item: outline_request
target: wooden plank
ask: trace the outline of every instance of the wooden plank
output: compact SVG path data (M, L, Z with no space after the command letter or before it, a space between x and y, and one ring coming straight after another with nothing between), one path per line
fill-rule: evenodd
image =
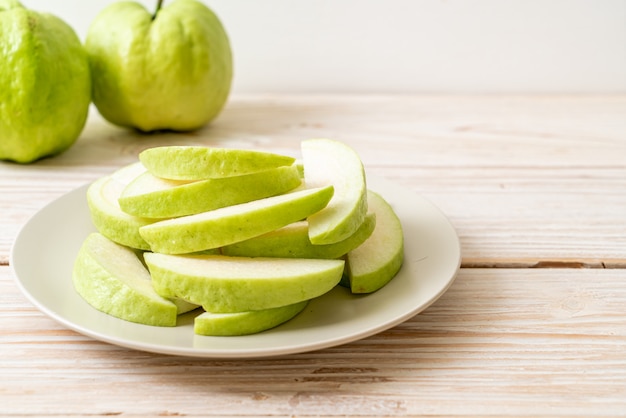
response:
M569 262L571 267L592 267L597 268L626 266L626 168L564 168L542 169L510 168L476 169L387 168L370 171L385 176L430 199L447 215L457 229L462 245L463 265L470 267L538 267Z
M528 190L517 193L493 193L468 190L464 192L452 192L430 191L418 194L425 196L439 207L450 220L456 229L461 241L464 267L538 267L568 262L570 267L590 267L597 268L626 267L626 193L610 195L598 195L571 193L546 193ZM0 228L0 264L7 264L10 247L21 226L37 209L62 194L52 188L43 191L43 186L38 186L38 190L23 194L8 194ZM388 176L395 181L410 188L411 179Z
M0 264L7 264L10 247L19 228L33 213L58 196L136 159L138 153L148 147L172 144L192 144L270 150L298 156L300 140L313 137L329 137L344 141L359 152L369 173L390 178L433 201L450 217L461 237L465 266L533 266L565 260L598 260L597 265L626 265L626 117L626 96L616 96L248 96L232 98L224 112L212 125L193 133L144 135L106 124L94 111L80 140L66 154L28 166L0 163Z
M462 269L455 283L437 302L421 314L392 329L354 343L315 352L266 359L238 360L204 360L143 353L98 342L69 331L36 311L17 290L8 267L0 265L0 398L3 416L184 415L193 416L327 416L414 415L443 416L621 416L626 409L626 311L626 269Z

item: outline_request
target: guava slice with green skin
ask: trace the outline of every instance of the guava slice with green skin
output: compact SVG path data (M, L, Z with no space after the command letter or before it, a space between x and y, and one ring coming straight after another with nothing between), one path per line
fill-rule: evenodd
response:
M97 15L88 29L85 44L88 54L94 81L93 100L101 115L111 123L144 131L166 130L185 131L197 129L214 119L219 114L226 102L230 91L233 72L232 52L227 34L218 17L203 2L192 0L177 0L171 2L159 10L156 15L137 2L128 1L116 2L108 6Z
M283 155L261 151L197 146L163 146L146 149L139 154L139 159L152 175L157 177L174 180L201 180L235 176L257 172L283 166L290 166L295 162L295 158Z
M75 289L88 303L98 310L127 321L156 326L175 326L177 321L178 309L175 303L157 294L152 285L151 279L148 271L132 249L115 243L98 233L92 233L84 241L75 260L72 278Z
M70 148L78 138L85 124L91 100L91 79L87 55L78 37L71 27L56 16L27 9L15 0L0 0L0 159L23 163L31 163L42 158L56 155Z
M156 222L139 228L139 233L153 251L168 254L184 254L216 248L261 235L307 217L323 208L333 196L333 186L321 187L323 188L306 189L218 209L193 215Z
M344 143L328 139L311 139L302 141L301 146L305 183L306 187L318 187L325 185L332 184L335 189L334 197L324 209L308 217L309 227L309 237L312 243L317 245L330 244L344 240L354 233L360 226L364 219L367 212L367 195L365 171L362 163L356 152Z
M208 312L241 312L274 308L312 299L326 293L338 284L342 275L345 261L340 260L299 259L236 257L213 255L171 255L156 253L144 253L144 259L150 271L155 290L164 297L177 297L202 306Z
M123 245L142 250L150 250L150 246L141 236L139 231L141 227L154 223L156 220L129 215L120 208L118 199L125 187L139 175L145 172L145 168L139 163L134 163L121 168L110 175L99 178L88 187L87 194L87 200L93 224L100 233L113 241Z
M222 247L222 254L231 256L301 258L332 259L341 257L359 246L373 233L376 223L375 213L369 213L359 228L355 233L344 240L333 244L319 245L312 244L309 238L308 222L304 221L296 222L263 235Z
M293 165L237 176L189 182L161 179L147 172L138 177L125 188L119 199L119 204L123 211L135 216L151 218L170 218L191 215L228 206L234 205L284 193L297 187L302 183L297 167Z
M371 293L381 288L393 279L402 266L404 258L404 240L401 222L390 204L380 195L368 190L368 205L371 211L376 214L376 227L370 237L361 245L347 254L346 259L346 271L352 293Z
M274 328L290 320L300 313L307 305L309 301L303 301L294 304L267 309L254 311L227 313L204 312L194 318L194 333L199 335L212 336L237 336L254 334Z

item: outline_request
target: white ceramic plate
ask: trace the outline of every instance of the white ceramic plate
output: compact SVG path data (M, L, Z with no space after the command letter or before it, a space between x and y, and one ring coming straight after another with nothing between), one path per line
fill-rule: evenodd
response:
M294 319L274 329L250 336L226 337L196 336L193 331L193 313L182 315L176 327L152 327L124 321L100 312L88 305L74 290L71 278L74 260L85 237L94 230L86 202L86 185L63 196L49 204L31 218L20 231L13 246L10 261L19 285L30 301L44 313L69 328L98 340L135 349L166 354L212 358L238 358L261 357L304 352L339 345L367 337L397 325L422 311L440 297L452 283L460 266L460 245L455 230L445 216L431 203L399 185L380 178L368 176L368 187L379 193L391 204L402 221L405 235L405 262L397 276L382 289L372 294L356 296L340 287L313 301Z

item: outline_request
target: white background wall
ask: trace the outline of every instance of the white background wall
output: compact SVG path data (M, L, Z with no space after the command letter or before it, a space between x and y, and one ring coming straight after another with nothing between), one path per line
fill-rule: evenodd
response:
M490 93L626 93L626 0L204 0L222 19L230 36L235 56L234 92L295 92ZM26 6L55 13L73 26L81 38L85 37L90 22L101 9L116 0L22 0ZM156 1L141 0L151 11Z

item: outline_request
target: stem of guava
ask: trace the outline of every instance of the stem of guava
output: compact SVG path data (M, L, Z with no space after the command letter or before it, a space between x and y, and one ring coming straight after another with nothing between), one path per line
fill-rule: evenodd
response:
M152 17L152 19L153 21L156 17L158 13L162 6L163 0L158 0L157 3L156 9Z

